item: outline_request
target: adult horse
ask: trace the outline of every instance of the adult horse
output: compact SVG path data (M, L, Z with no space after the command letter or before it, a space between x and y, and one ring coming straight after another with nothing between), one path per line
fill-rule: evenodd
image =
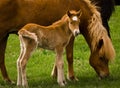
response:
M88 24L87 25L88 16L92 15L90 8L87 5L83 0L13 0L1 0L0 3L0 67L4 80L8 82L12 82L11 81L7 73L7 71L5 65L5 51L8 37L10 33L17 33L18 30L27 23L32 22L42 25L49 25L51 24L62 17L65 13L68 10L73 9L77 10L81 9L85 11L85 13L81 16L85 16L80 20L82 20L82 24L80 26L82 30L81 31L81 32L85 38L88 33L89 32L85 30L88 28L86 28ZM66 49L68 65L68 77L71 79L75 79L73 68L73 47L74 37L72 37L70 42ZM90 64L95 68L95 70L98 74L101 77L105 77L109 75L109 71L108 62L106 65L106 60L101 58L96 58L96 61L100 63L93 66L94 65ZM104 4L103 8L99 11L101 11L102 15L107 15L106 14L109 16L105 16L106 17L105 20L109 19L109 18L111 14L111 9L113 6L111 3L112 0L98 0L98 4L102 2L105 3L107 2L107 4ZM104 75L100 75L102 71L103 74L104 72ZM109 9L106 9L105 9L106 11L103 9L109 7ZM107 12L104 14L102 13L102 11L105 12ZM88 41L90 40L87 40L88 44L89 43ZM93 61L95 60L91 60L91 62ZM103 5L98 5L101 6ZM109 11L109 10L110 10L110 14ZM104 25L104 20L103 23ZM107 62L109 61L108 59ZM83 25L85 26L82 26ZM108 14L107 13L108 12Z

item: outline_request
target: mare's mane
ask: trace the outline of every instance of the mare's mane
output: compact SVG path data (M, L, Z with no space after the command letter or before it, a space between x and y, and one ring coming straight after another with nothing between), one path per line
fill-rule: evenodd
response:
M110 60L114 59L115 55L115 52L110 38L109 37L107 32L105 28L102 24L102 21L100 13L95 9L94 8L94 4L93 7L90 3L89 6L90 6L92 11L93 11L93 15L92 15L90 20L88 21L89 23L88 22L88 27L87 27L89 31L89 34L90 38L89 36L91 44L90 46L91 48L91 52L93 52L97 50L98 48L99 42L102 38L103 42L103 48L102 46L99 52L99 55L103 56L104 53L104 56L108 59L106 60Z

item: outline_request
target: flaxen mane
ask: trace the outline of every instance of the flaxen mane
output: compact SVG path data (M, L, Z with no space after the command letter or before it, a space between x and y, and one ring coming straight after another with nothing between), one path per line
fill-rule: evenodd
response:
M103 43L103 46L100 47L101 51L100 49L99 54L100 56L104 56L109 60L110 60L114 59L115 55L115 51L112 44L111 40L108 35L106 30L103 26L102 24L101 26L102 22L101 17L99 12L95 9L94 10L94 5L90 6L92 4L90 4L88 5L92 8L91 9L93 12L93 14L90 20L89 21L88 30L91 30L89 32L90 36L91 46L90 45L91 49L91 52L97 51L95 50L98 49L98 46L101 39Z

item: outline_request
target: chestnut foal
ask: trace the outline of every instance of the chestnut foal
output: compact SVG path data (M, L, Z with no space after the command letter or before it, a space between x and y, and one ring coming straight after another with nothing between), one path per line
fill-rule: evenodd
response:
M17 84L19 86L28 87L27 79L26 76L26 72L25 70L27 62L32 52L38 47L40 47L46 49L55 51L56 55L55 66L57 70L57 81L60 86L65 86L66 82L65 80L63 68L63 64L64 64L62 56L64 49L69 42L69 41L72 36L72 35L76 36L80 33L79 26L80 21L81 11L77 11L71 10L73 11L68 11L67 14L66 14L58 21L49 26L42 26L37 24L31 23L30 23L26 25L18 32L21 46L21 52L19 57L17 61L17 69L18 73ZM53 73L52 76L55 76L54 72L51 73Z

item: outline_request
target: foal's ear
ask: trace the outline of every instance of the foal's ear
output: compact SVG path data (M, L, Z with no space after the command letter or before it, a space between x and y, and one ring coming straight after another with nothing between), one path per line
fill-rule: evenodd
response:
M68 9L67 14L70 18L72 15Z
M100 39L98 43L98 44L97 48L100 49L104 43L103 39Z
M80 18L82 14L82 11L80 9L77 13L77 16Z

